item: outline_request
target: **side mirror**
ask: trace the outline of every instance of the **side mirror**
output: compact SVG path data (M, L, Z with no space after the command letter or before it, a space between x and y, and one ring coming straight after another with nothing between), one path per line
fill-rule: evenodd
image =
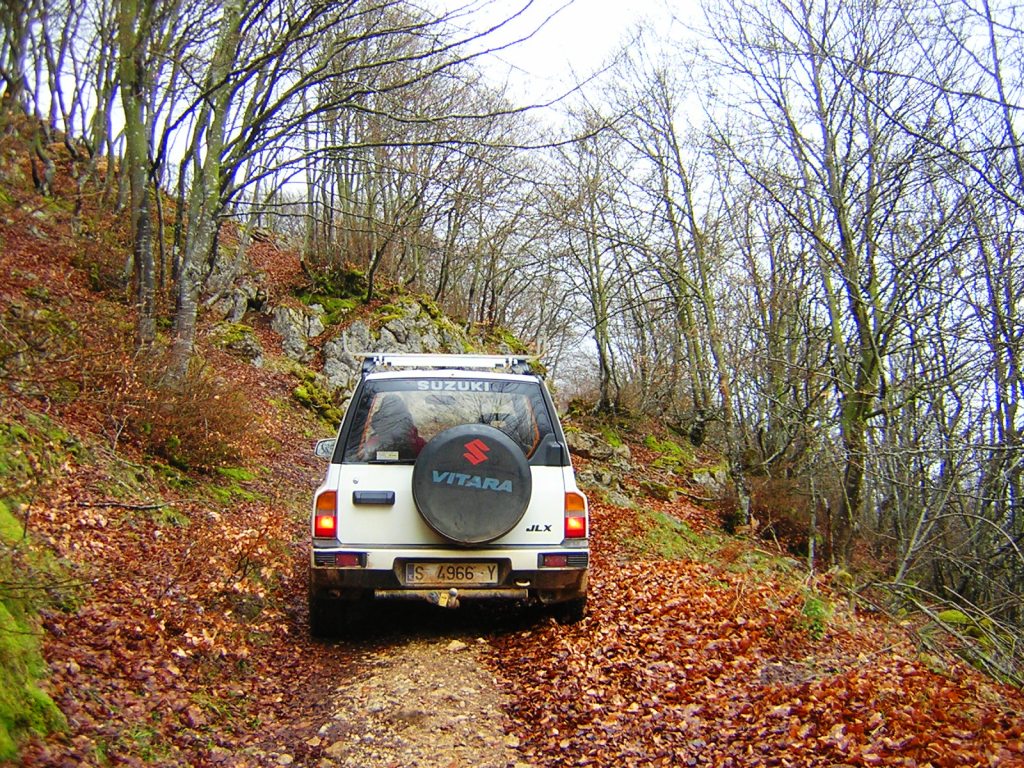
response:
M334 438L329 439L324 439L317 441L314 450L314 454L319 458L325 460L330 461L335 450L337 440Z

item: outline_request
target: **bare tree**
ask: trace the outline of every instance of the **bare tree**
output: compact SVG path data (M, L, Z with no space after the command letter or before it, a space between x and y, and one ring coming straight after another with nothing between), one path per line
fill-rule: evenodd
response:
M551 195L551 215L561 226L561 235L556 246L560 268L574 289L574 293L583 306L581 318L594 341L597 358L598 400L595 407L600 413L618 410L621 385L616 372L616 351L613 329L614 317L623 310L630 241L618 236L617 209L622 189L615 169L622 142L613 132L595 130L606 122L598 113L585 111L581 117L583 130L592 135L589 140L572 144L559 151L559 174L563 180L563 187Z
M727 4L713 20L723 55L720 74L749 94L749 101L735 104L755 121L745 134L720 128L718 138L751 180L773 200L805 243L810 260L805 266L817 273L827 320L843 459L841 493L833 522L834 556L840 563L849 560L862 513L870 424L879 412L884 363L897 328L904 323L922 271L928 268L930 253L942 231L931 218L927 198L914 180L929 142L945 126L929 122L927 109L933 94L925 87L912 88L900 73L911 63L903 55L914 39L906 20L908 7L898 2L846 7L737 1ZM894 113L919 122L913 135L900 127L889 116Z

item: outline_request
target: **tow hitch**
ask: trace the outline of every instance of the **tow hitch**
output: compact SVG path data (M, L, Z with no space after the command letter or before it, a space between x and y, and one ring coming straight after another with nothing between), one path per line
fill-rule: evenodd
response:
M459 607L458 590L454 587L445 592L430 592L427 597L428 602L443 608L455 609Z

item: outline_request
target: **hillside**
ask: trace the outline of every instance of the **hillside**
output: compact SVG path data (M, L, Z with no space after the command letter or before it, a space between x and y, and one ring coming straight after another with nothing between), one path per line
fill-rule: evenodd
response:
M75 199L70 176L59 176L51 198L32 192L28 167L5 152L0 200L0 449L0 663L5 678L0 704L1 748L10 765L449 766L791 765L1024 766L1024 695L989 679L944 650L941 629L914 616L898 622L783 554L774 542L725 535L693 472L714 463L647 423L569 415L578 470L592 501L594 568L589 616L575 627L562 627L531 613L380 609L357 637L328 644L309 640L305 612L305 539L309 498L323 468L311 455L313 440L331 434L341 402L327 387L342 371L338 331L371 341L386 326L427 343L487 343L462 337L459 323L431 316L427 303L396 295L365 309L343 297L322 296L317 322L294 338L286 310L308 318L313 301L297 255L267 239L248 251L261 300L227 323L210 301L199 338L202 361L181 389L160 387L160 361L133 355L131 310L120 273L126 259L125 222L93 198Z

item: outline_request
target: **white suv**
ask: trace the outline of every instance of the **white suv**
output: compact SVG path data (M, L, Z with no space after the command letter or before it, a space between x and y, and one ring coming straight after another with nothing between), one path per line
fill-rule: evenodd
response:
M351 607L368 599L420 599L451 609L467 599L510 599L552 606L557 620L578 622L585 612L589 561L588 500L577 488L566 443L550 396L539 375L532 372L527 358L489 355L367 354L363 363L363 372L336 439L317 442L316 455L331 461L324 481L316 491L311 522L312 544L309 578L310 631L316 636L332 634L345 626Z

